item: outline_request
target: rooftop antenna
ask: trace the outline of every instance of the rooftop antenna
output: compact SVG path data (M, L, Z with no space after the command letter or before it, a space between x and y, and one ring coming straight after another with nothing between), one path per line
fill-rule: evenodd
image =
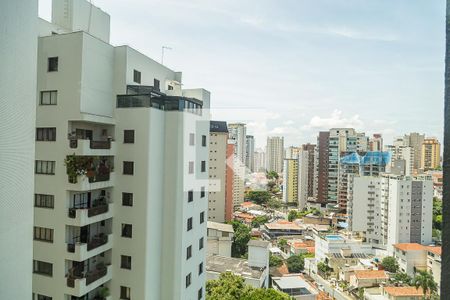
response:
M164 56L165 50L172 50L172 48L167 46L162 46L162 50L161 63L163 66L164 62Z

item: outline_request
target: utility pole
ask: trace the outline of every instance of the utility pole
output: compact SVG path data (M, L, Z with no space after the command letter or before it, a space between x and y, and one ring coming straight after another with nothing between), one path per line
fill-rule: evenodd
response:
M172 49L171 47L163 46L162 47L161 63L163 66L164 62L164 56L165 50L172 50Z

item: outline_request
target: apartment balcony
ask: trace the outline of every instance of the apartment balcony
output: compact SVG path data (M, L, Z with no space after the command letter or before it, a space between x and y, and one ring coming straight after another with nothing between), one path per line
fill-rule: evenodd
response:
M69 273L66 280L67 284L67 289L66 293L77 297L81 297L107 282L112 279L112 266L99 263L94 270L84 271L78 271L77 268L72 268Z
M76 261L83 261L100 254L112 248L113 242L112 234L107 235L105 234L100 234L90 238L87 242L81 242L75 241L67 244L66 259Z
M86 139L69 139L69 147L71 152L78 156L112 156L116 155L116 145L115 141L111 140L111 139L99 141Z
M114 184L114 172L107 172L109 173L99 174L100 173L86 174L90 176L89 177L85 175L80 175L76 176L76 179L69 179L67 190L74 191L88 191L98 189L104 189L112 187Z
M68 225L81 227L108 219L113 217L113 205L106 203L94 207L88 208L68 208L68 217L66 223Z

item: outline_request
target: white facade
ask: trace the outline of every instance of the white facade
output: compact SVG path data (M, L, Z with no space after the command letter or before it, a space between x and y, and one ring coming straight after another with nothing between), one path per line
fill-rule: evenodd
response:
M232 189L233 193L232 199L234 207L238 206L242 203L244 202L245 184L245 172L246 168L244 163L241 162L239 158L235 156L234 158L233 165L233 185Z
M250 173L251 172L255 172L255 160L254 156L255 152L255 143L254 136L250 135L247 135L246 138L246 157L245 162L246 166Z
M37 30L37 18L38 12L37 1L29 0L21 1L0 1L0 126L0 191L0 259L0 293L2 299L29 299L32 288L32 275L30 271L32 264L32 225L33 221L34 155L36 80Z
M233 226L228 224L224 224L211 221L207 221L207 255L219 255L229 257L231 257L231 250L234 233Z
M266 154L266 165L267 171L274 171L278 173L282 172L283 165L284 151L284 137L267 137Z
M298 157L298 203L299 209L303 210L307 206L308 194L308 179L310 175L309 171L314 168L309 168L309 151L304 150L300 150Z
M246 124L240 123L228 123L229 138L235 140L235 154L242 163L245 164L246 158Z
M265 172L266 168L266 161L265 152L261 150L257 150L254 154L254 166L255 172Z
M35 208L34 260L45 266L33 275L33 293L66 300L72 297L94 297L105 288L109 289L112 299L198 299L199 292L204 295L205 273L198 270L204 268L206 239L208 160L209 120L200 114L202 108L209 109L209 93L204 90L181 90L181 73L175 72L127 46L114 47L105 41L109 35L109 16L94 7L89 34L81 31L63 34L52 34L48 30L41 32L38 54L38 102L36 128L44 133L44 138L36 142L36 169L35 192L41 199L46 194L53 199L53 206L44 201ZM56 1L52 9L67 11L72 21L85 19L86 3L80 4L81 9L67 9L61 1ZM82 175L68 177L70 166L84 171ZM43 23L42 28L56 30L54 25ZM64 160L69 158L78 162L76 166ZM55 66L53 58L57 58L56 70L48 71ZM46 95L51 91L55 91L47 101ZM72 30L84 29L73 25ZM63 12L54 11L53 17ZM51 274L44 274L48 269L52 270Z

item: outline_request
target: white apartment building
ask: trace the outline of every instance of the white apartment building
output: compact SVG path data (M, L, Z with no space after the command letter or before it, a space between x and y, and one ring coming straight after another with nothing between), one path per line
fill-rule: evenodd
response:
M397 173L395 174L409 176L413 175L414 169L414 161L415 153L414 148L409 146L405 146L403 139L397 138L392 145L386 145L385 147L386 151L390 151L392 154L391 167L392 173Z
M273 137L268 137L266 147L266 165L267 171L274 171L278 173L282 172L283 165L284 151L284 138L275 136Z
M309 196L309 192L313 192L313 187L308 186L315 181L311 179L311 175L313 175L309 173L314 171L314 166L308 165L311 163L310 158L311 156L309 150L300 150L298 157L298 205L299 209L303 210L307 205L307 201Z
M244 202L245 184L245 172L246 168L244 163L240 161L239 157L234 156L233 167L233 176L232 191L233 195L232 199L233 203L233 207L237 207L242 203Z
M412 132L412 133L404 135L403 140L404 146L408 146L414 149L413 171L415 173L411 173L414 174L419 170L421 166L422 152L422 144L424 143L425 135L414 132Z
M32 235L33 221L34 159L34 144L36 107L35 103L36 95L37 26L38 12L37 1L29 0L21 1L0 1L0 129L0 191L0 264L0 293L2 299L29 299L32 288L32 276L30 269L32 262Z
M295 159L299 156L298 155L302 148L300 147L290 146L288 147L287 147L285 151L285 155L284 158L287 159Z
M298 159L284 159L284 163L283 170L282 199L284 203L293 202L298 201L298 177L299 173L298 169L299 165Z
M256 150L254 154L254 168L255 172L265 172L266 168L266 161L265 152L261 150Z
M246 160L246 124L242 123L228 123L229 138L235 140L235 155L238 157L241 162L245 164Z
M52 24L41 20L38 53L35 184L35 206L33 254L33 299L90 299L107 294L109 299L204 299L206 240L209 120L203 110L209 108L209 92L203 89L181 90L181 73L173 71L128 46L115 47L109 44L109 15L83 0L73 1L53 0Z
M252 135L247 135L246 138L246 153L245 164L249 172L255 172L255 164L254 166L255 160L254 156L255 154L255 143L254 136Z
M429 244L432 240L432 211L433 185L431 176L419 176L415 177L385 174L380 177L360 176L352 177L349 187L349 220L351 220L349 229L354 232L363 233L370 243L386 245L391 253L393 245L399 243L410 243Z

